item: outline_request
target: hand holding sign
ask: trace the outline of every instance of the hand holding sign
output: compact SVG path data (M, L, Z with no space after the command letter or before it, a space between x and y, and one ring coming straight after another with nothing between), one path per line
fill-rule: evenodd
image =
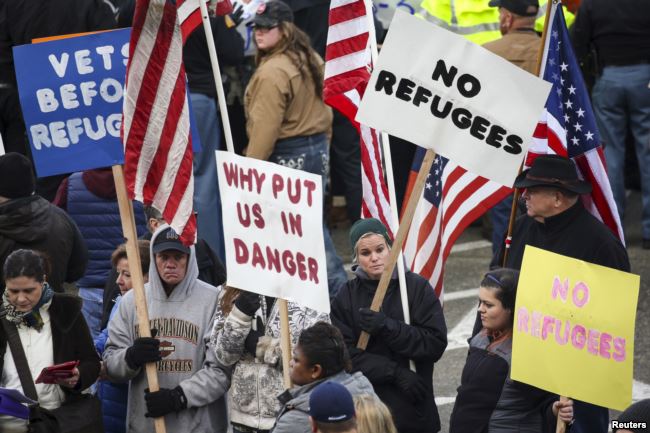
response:
M513 335L512 378L563 396L569 396L589 403L621 410L628 406L631 400L634 344L634 325L639 287L639 276L562 256L527 245L524 255L516 301Z

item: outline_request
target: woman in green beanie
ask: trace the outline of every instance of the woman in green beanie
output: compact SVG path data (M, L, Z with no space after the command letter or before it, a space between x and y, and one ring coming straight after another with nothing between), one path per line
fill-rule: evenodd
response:
M351 355L354 371L360 371L371 381L376 393L391 410L395 417L395 423L400 433L434 433L440 431L440 422L434 398L432 378L434 364L442 355L447 345L447 330L440 303L433 289L427 280L411 272L406 273L406 287L411 324L405 324L397 275L394 271L381 308L379 312L373 312L369 308L388 259L391 243L387 229L379 220L371 218L357 221L350 230L350 239L356 264L353 268L355 278L342 287L332 303L330 316L333 324L341 330ZM367 349L363 352L355 347L361 331L367 331L371 336ZM414 360L416 368L415 373L409 369L409 360Z

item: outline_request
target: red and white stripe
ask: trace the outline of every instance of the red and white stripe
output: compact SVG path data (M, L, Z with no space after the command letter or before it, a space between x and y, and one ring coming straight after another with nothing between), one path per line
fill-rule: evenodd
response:
M182 60L182 39L175 6L167 0L137 0L132 31L123 110L124 115L122 137L125 147L125 178L130 197L158 209L187 245L194 243L196 234L196 222L192 211L193 187L192 147L191 142L185 72Z
M202 20L199 0L177 0L178 17L178 21L180 25L183 41L184 44L190 34L195 30L195 28L202 24ZM205 0L207 4L209 0Z
M363 217L373 217L382 221L392 234L397 229L391 225L388 191L384 177L380 147L380 134L371 128L359 124L355 119L359 104L370 76L371 59L369 42L370 22L367 15L365 2L361 0L334 0L330 2L329 24L324 81L324 98L325 102L345 115L359 131L361 151L361 176L363 193L361 213Z
M425 199L421 199L418 205L407 237L403 249L407 263L412 271L427 279L442 302L444 290L444 269L446 261L456 240L468 226L490 208L510 194L512 189L471 173L449 160L442 174L442 198L438 208Z

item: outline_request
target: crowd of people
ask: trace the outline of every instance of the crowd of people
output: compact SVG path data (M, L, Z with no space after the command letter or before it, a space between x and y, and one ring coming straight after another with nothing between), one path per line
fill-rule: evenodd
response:
M0 432L154 432L154 419L163 418L169 432L233 433L434 433L441 430L433 376L434 366L447 349L447 327L441 303L428 281L416 273L405 272L406 298L401 297L397 274L392 275L379 312L370 308L393 243L387 228L376 218L361 219L359 138L351 124L323 103L323 64L329 3L317 0L269 1L261 4L250 22L256 56L245 60L240 14L210 19L224 76L235 147L240 154L320 175L338 193L346 196L353 264L350 279L322 219L331 310L329 315L288 301L289 332L292 349L289 376L293 385L287 390L283 379L280 310L278 299L228 286L214 152L223 141L204 30L200 26L184 45L184 62L203 151L195 156L195 210L198 215L198 242L188 248L156 209L135 204L139 254L150 326L140 330L129 260L123 238L112 170L98 169L36 180L18 100L11 48L37 37L129 26L136 0L44 0L39 8L30 0L0 0L0 129L6 154L0 157L0 288L2 295L0 338ZM449 424L450 433L541 433L553 431L558 418L573 433L606 433L609 423L608 409L566 398L510 379L514 309L524 248L526 244L618 270L630 271L629 255L620 239L584 208L581 198L592 186L578 176L574 162L564 156L540 156L516 178L524 209L514 225L506 258L504 238L512 200L502 202L492 210L494 258L480 281L477 315ZM586 60L593 48L599 53L593 103L604 140L610 178L621 219L625 206L624 164L626 138L637 153L643 198L642 248L650 248L650 86L650 8L646 0L582 0L573 29L578 57ZM476 31L476 43L533 73L540 41L536 24L542 14L537 0L464 0L451 7L454 19L441 18L448 1L423 0L422 18L468 33ZM413 145L401 143L395 153L398 196L403 196ZM647 421L650 400L635 403L618 421ZM365 351L356 347L362 332L371 335ZM159 390L149 390L152 372L156 373Z

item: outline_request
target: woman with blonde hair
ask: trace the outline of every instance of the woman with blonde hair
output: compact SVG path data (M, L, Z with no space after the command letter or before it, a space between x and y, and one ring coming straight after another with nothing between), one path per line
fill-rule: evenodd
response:
M357 423L357 433L398 433L393 421L393 417L388 408L377 396L369 394L361 394L354 397L354 401Z

